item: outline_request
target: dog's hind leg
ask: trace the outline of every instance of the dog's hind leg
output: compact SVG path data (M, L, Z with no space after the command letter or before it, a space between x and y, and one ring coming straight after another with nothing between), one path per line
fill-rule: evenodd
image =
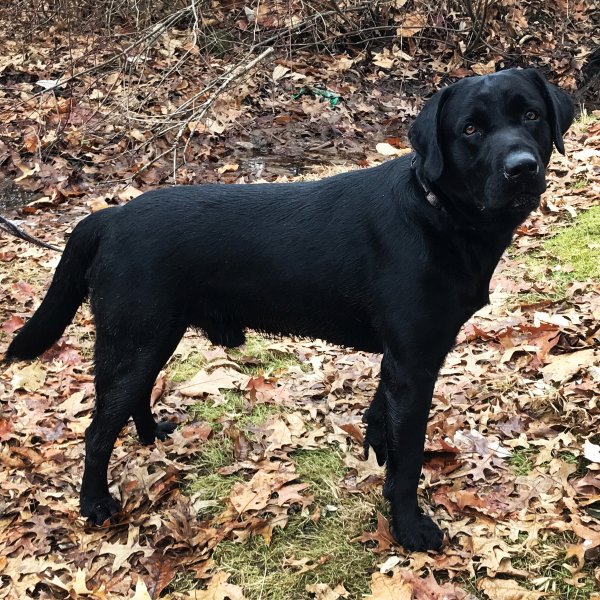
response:
M96 349L96 410L91 424L86 432L86 449L85 464L80 496L81 514L95 524L100 524L120 510L118 502L109 495L107 472L110 458L118 434L133 415L141 440L146 441L166 434L171 427L156 423L150 413L149 400L156 376L177 345L186 328L181 324L171 325L169 330L160 331L157 324L165 323L165 318L155 319L152 329L146 325L121 322L119 327L111 326L97 318Z

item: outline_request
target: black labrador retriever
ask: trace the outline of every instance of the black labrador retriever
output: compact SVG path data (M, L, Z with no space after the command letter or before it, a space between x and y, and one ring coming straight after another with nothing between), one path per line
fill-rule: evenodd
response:
M393 535L407 550L439 549L444 535L418 507L417 496L427 419L437 373L462 324L489 300L487 285L516 228L538 204L545 187L545 171L554 145L564 154L562 136L573 120L573 107L569 97L533 70L508 70L491 75L466 78L437 92L427 103L409 131L415 153L372 168L310 182L286 184L181 186L148 192L124 206L107 209L85 218L74 230L44 301L11 343L6 359L33 359L59 338L86 297L90 298L96 326L95 359L96 411L86 435L86 457L81 492L81 514L99 525L120 509L109 493L106 471L116 438L131 416L143 444L166 436L175 425L154 420L149 402L154 380L189 326L200 328L212 343L233 347L244 343L246 329L319 338L383 355L380 384L366 416L366 448L372 447L380 464L388 464L383 494L391 503Z

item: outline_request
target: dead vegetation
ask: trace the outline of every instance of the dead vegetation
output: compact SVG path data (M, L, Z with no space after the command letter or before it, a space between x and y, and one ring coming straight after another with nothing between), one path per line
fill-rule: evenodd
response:
M113 525L90 529L77 515L85 429L90 421L93 402L93 327L88 310L81 311L64 339L39 361L0 369L0 598L193 599L263 600L428 598L598 600L599 569L599 318L598 173L600 157L599 115L589 103L567 139L567 157L555 156L544 206L518 230L516 242L493 279L492 303L465 326L440 376L428 433L427 459L420 489L448 536L443 554L407 554L393 544L387 525L387 507L380 494L382 470L362 457L362 413L373 395L380 358L305 340L265 340L254 336L242 351L226 353L190 332L154 386L155 412L182 424L170 441L142 448L128 430L120 438L111 465L113 482L127 512ZM177 182L286 180L370 165L407 150L405 132L425 95L446 81L508 65L537 65L584 102L594 88L593 55L597 17L592 2L463 3L385 2L156 2L95 2L20 0L0 8L0 170L9 183L0 187L3 214L57 246L79 217L176 178ZM2 349L39 302L58 256L3 234L0 250L0 345ZM225 80L270 47L274 51L218 92L201 118L193 118ZM45 91L39 81L63 83ZM179 145L175 167L171 149Z

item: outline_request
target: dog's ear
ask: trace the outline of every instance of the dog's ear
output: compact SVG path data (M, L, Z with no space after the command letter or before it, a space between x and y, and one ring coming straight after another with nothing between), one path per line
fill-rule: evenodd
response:
M547 82L545 78L535 69L526 69L524 72L532 79L542 94L546 103L553 132L553 142L559 152L564 155L565 151L562 137L573 122L574 114L574 106L570 97L566 92Z
M428 100L410 128L408 133L411 144L416 153L422 158L425 176L431 181L438 180L443 171L444 162L440 136L441 132L440 124L443 107L450 95L452 88L446 87L436 93Z

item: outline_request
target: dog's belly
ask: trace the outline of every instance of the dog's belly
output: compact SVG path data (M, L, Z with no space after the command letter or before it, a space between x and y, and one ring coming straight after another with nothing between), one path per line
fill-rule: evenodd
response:
M190 325L201 328L213 343L228 346L235 346L243 342L243 331L250 329L276 335L291 335L313 339L318 338L336 344L370 352L381 353L383 349L381 338L372 326L370 317L365 312L340 302L333 305L326 301L320 302L318 298L308 302L298 303L289 297L283 298L276 297L266 298L246 297L238 298L213 296L194 306L190 318ZM331 311L331 306L335 306L335 312Z

